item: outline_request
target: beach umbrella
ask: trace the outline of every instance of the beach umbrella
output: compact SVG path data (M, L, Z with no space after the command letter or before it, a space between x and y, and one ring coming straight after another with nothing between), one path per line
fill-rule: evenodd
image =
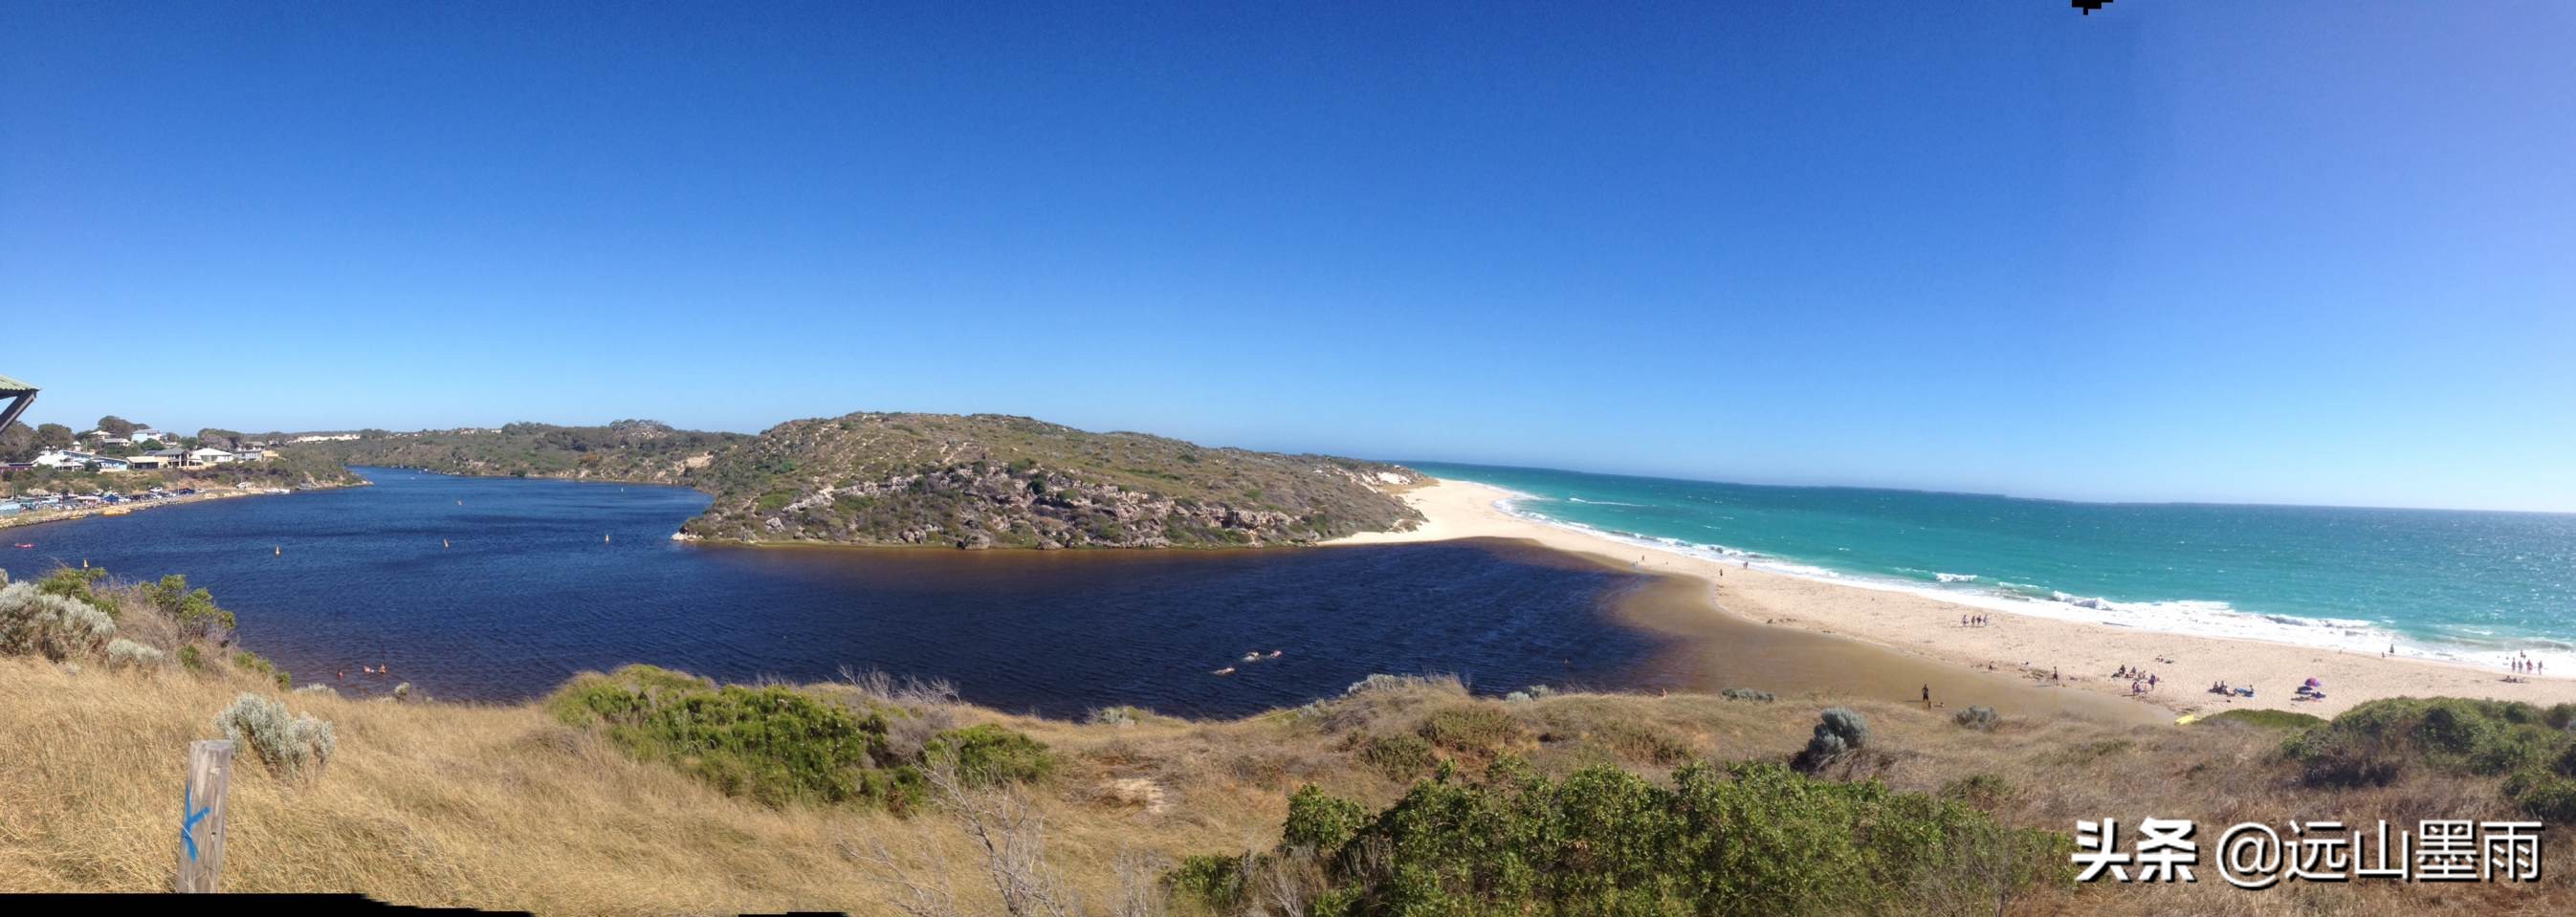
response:
M2306 686L2312 688L2318 688L2322 686L2321 680L2310 676L2305 682Z

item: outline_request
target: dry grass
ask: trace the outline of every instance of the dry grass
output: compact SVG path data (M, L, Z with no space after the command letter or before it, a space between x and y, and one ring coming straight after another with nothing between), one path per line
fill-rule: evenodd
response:
M955 807L908 820L859 810L772 809L722 795L667 767L639 762L527 705L497 707L295 695L225 666L194 676L171 666L136 673L0 658L0 731L12 738L0 769L0 891L161 890L171 879L179 776L187 742L211 736L216 712L242 690L268 695L337 724L340 751L321 773L298 778L240 769L230 798L227 891L358 891L392 902L596 914L808 909L900 914L923 886L938 886L961 914L1002 913L1002 900L984 865L995 857ZM1514 703L1471 699L1452 681L1431 680L1364 693L1312 709L1213 723L1140 715L1125 725L1071 723L1002 715L921 692L902 697L964 723L997 722L1050 744L1062 758L1054 776L1010 800L976 798L992 824L1042 826L1043 849L1003 851L1070 914L1154 914L1150 880L1159 867L1186 855L1267 848L1276 843L1288 793L1308 781L1374 808L1392 802L1406 785L1365 761L1369 737L1422 735L1429 723L1474 724L1548 772L1604 761L1657 775L1685 757L1785 760L1805 743L1818 703L1742 704L1708 696L1567 695ZM2504 815L2491 784L2417 776L2390 787L2345 792L2308 789L2269 755L2277 735L2245 726L2124 729L2086 723L2009 721L1992 733L1961 729L1944 717L1906 706L1845 701L1873 724L1871 775L1907 791L1967 793L2011 822L2067 832L2076 818L2192 817L2209 824L2333 817L2355 820ZM2567 913L2570 839L2562 828L2550 836L2552 881L2540 886L2290 886L2261 893L2237 892L2207 871L2195 887L2110 886L2053 891L2015 905L2018 912L2277 914L2413 912L2433 903L2472 904L2482 913ZM1486 750L1435 747L1440 757L1479 767ZM861 679L823 690L899 694Z

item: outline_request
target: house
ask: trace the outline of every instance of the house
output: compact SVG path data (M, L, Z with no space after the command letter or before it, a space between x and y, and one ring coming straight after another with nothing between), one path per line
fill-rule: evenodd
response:
M226 464L238 460L237 454L229 451L212 447L203 447L187 453L188 464L199 465Z
M60 449L43 451L33 460L33 464L40 467L55 468L77 468L99 457L89 453Z
M178 466L181 462L180 458L161 454L172 450L160 450L155 452L128 457L124 460L134 469L157 469Z
M132 466L130 462L125 459L100 456L94 456L86 463L100 471L111 471L118 472L130 470Z

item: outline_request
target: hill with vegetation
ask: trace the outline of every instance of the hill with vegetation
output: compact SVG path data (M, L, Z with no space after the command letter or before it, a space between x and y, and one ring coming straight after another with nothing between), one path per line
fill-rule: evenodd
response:
M856 413L844 417L790 421L755 436L679 430L658 422L630 420L595 428L516 423L499 428L395 433L368 431L352 440L288 444L279 453L317 462L418 468L452 474L601 480L690 486L714 496L708 510L681 526L685 538L742 542L1053 549L1083 547L1240 547L1312 543L1358 532L1406 529L1422 520L1396 493L1423 480L1401 466L1343 458L1215 448L1140 433L1093 433L1014 416Z
M601 480L693 486L698 483L695 473L723 451L752 439L744 434L679 430L651 420L622 420L603 426L567 426L517 422L495 429L469 429L399 433L366 430L358 439L290 444L279 448L280 454L312 456L338 464L416 468L451 474Z
M1392 492L1418 482L1421 476L1400 466L1335 457L1205 447L1175 439L1128 432L1092 433L1017 416L855 413L844 417L790 421L714 458L698 481L716 497L706 512L682 527L689 537L743 541L1040 548L1079 547L1217 547L1309 543L1358 532L1409 528L1422 517Z
M818 685L723 685L647 666L578 677L548 697L520 704L449 704L402 689L365 696L308 684L232 643L232 614L181 578L122 584L93 571L61 570L0 589L0 725L25 753L0 755L0 891L164 891L174 874L171 799L188 741L231 735L243 744L230 793L224 891L359 892L402 904L581 915L810 910L947 917L951 915L1848 914L2417 914L2434 904L2468 913L2569 913L2576 905L2568 803L2576 783L2576 708L2443 700L2376 701L2319 724L2235 721L2145 727L1946 711L1866 698L1775 697L1754 690L1655 697L1522 689L1502 698L1470 696L1455 679L1374 676L1333 697L1238 720L1181 720L1127 707L1096 710L1080 722L1020 717L961 702L952 688L867 674ZM2220 882L2210 862L2217 827L2243 821L2502 818L2520 814L2548 821L2542 883L2291 882L2253 893ZM2076 819L2194 818L2203 828L2201 879L2193 884L2074 884L2067 856Z

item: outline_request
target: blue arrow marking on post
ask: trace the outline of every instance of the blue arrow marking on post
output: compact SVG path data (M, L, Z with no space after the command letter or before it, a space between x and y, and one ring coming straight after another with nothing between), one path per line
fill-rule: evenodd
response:
M181 835L188 858L192 862L198 859L197 846L193 837L193 830L198 823L210 814L211 807L193 809L193 783L183 783L183 798Z

